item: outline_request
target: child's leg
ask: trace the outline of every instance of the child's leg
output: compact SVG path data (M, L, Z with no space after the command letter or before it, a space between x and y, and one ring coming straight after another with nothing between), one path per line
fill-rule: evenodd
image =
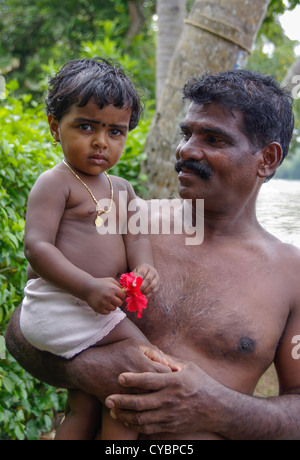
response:
M118 421L111 418L109 412L105 406L102 406L102 427L97 439L106 440L136 440L138 437L138 433L131 431ZM97 343L96 346L101 346L131 338L141 341L149 345L150 343L140 330L127 318L124 318L104 339ZM159 355L161 353L158 349L153 358L165 365L168 365L163 361L163 357Z
M99 429L101 418L101 405L98 399L80 390L69 390L68 396L68 400L70 411L56 432L55 440L94 440Z
M138 436L138 433L131 431L127 428L120 422L114 419L110 416L109 411L105 406L102 406L102 428L99 433L97 439L102 440L137 440Z
M111 418L109 411L103 408L103 422L101 432L97 437L101 420L101 404L96 398L79 390L71 390L69 393L69 399L70 411L56 433L56 440L90 440L95 438L105 440L133 440L137 439L138 435L125 428L122 424ZM110 333L94 346L101 346L131 338L141 341L149 345L150 343L142 333L128 318L124 318ZM163 359L161 352L157 349L151 358L167 366Z
M120 321L109 334L105 336L102 340L95 344L95 346L102 346L110 344L124 340L132 338L148 344L151 344L148 340L138 327L126 317Z

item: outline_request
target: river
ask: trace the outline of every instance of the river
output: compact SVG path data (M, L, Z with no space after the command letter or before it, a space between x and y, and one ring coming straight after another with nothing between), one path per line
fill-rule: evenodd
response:
M262 186L257 202L257 213L259 221L264 228L283 241L294 245L300 248L300 181L293 181L272 179Z

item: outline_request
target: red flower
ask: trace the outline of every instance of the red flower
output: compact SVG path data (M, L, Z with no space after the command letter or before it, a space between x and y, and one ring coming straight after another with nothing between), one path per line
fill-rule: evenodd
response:
M140 292L140 287L143 281L142 277L137 277L132 273L126 273L120 276L120 283L122 287L125 291L127 295L126 302L126 306L127 310L133 312L137 312L137 317L141 319L141 314L143 309L147 308L147 303L148 301L144 295ZM133 286L134 280L135 282Z

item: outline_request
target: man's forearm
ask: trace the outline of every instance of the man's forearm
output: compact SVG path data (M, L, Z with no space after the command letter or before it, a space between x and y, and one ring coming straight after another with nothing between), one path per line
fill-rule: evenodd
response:
M21 332L19 325L20 312L21 308L19 307L13 315L6 329L5 335L6 345L7 349L20 365L33 376L39 380L53 386L64 388L72 388L72 382L68 380L68 374L65 368L67 361L59 358L49 353L37 350L26 341Z
M292 394L268 398L261 398L243 394L226 389L223 393L220 408L218 420L216 427L218 433L227 439L234 440L300 440L300 394Z
M206 432L214 433L224 439L235 440L267 440L300 439L300 394L291 394L267 399L259 398L232 390L218 382L193 363L178 361L178 371L171 374L124 374L120 377L122 384L127 388L142 388L148 393L143 395L115 394L110 395L106 402L107 406L119 420L128 425L129 429L148 435L154 435L161 432L178 434L195 433L195 437Z
M13 315L8 325L5 333L6 345L9 352L26 371L39 380L56 387L71 389L79 389L97 396L100 400L104 400L113 388L114 391L123 391L118 382L118 376L120 372L124 371L124 367L119 367L114 365L114 349L118 346L111 345L109 351L104 347L91 348L71 360L67 360L49 353L38 350L28 343L21 333L19 322L21 308L19 307Z
M123 372L166 372L162 368L163 366L146 357L134 340L128 340L101 347L90 348L70 360L65 359L36 349L29 344L22 335L19 324L21 307L13 315L7 328L5 336L7 348L11 354L25 370L39 380L56 387L71 389L80 389L97 397L102 401L112 393L121 393L127 391L118 384L118 376Z

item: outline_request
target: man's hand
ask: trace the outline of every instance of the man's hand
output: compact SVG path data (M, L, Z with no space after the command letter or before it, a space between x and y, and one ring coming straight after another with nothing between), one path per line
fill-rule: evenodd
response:
M124 373L119 376L119 383L128 389L134 387L143 390L144 394L135 395L129 394L116 394L109 396L106 400L106 405L111 411L111 416L123 422L129 429L149 435L156 433L190 433L200 431L214 431L211 415L215 410L213 390L216 386L223 387L193 363L186 363L169 357L169 366L178 371L163 374L148 372L140 374L130 373Z

